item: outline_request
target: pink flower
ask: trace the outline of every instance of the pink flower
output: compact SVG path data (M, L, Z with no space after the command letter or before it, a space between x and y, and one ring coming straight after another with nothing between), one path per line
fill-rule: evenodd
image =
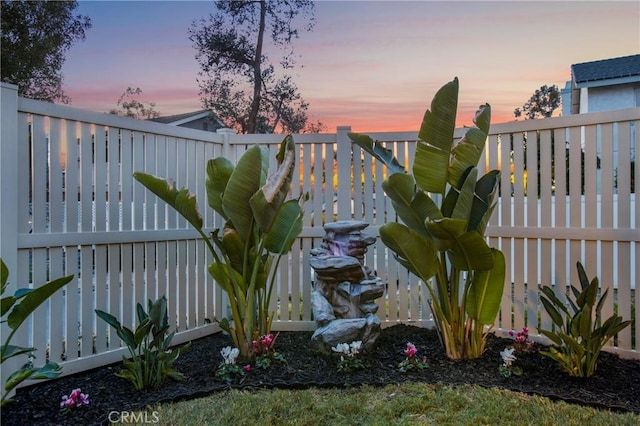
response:
M265 335L261 336L261 342L263 347L265 348L269 348L273 342L274 337L273 334L267 334L269 335Z
M259 345L258 341L254 340L252 343L254 349L257 350L259 349Z
M244 366L243 369L246 373L247 372L251 371L251 366L252 365L248 364Z
M417 348L410 342L407 343L407 348L405 349L404 354L408 357L414 357L417 352Z

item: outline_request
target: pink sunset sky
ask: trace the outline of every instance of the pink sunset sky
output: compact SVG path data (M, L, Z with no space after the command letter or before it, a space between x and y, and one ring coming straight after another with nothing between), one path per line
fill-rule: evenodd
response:
M556 84L561 89L570 78L571 64L640 53L640 2L548 1L453 1L443 2L421 1L317 1L315 5L317 24L312 32L303 34L293 45L299 60L293 75L302 95L310 105L308 114L311 121L322 121L332 133L336 126L350 125L354 131L417 131L425 109L438 88L456 76L460 79L458 125L469 125L478 106L486 102L492 105L493 124L513 120L513 109L522 106L539 86ZM191 23L215 11L212 1L80 1L78 12L90 16L93 24L84 42L77 42L67 53L63 68L65 93L72 98L71 106L104 112L116 107L117 100L128 86L143 89L142 101L155 102L160 115L170 115L202 109L197 80L199 69L188 33Z

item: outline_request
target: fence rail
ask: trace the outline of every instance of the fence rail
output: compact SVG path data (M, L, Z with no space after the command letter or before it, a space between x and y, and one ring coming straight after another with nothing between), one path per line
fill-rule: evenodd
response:
M235 163L245 150L256 143L271 148L273 168L281 135L240 135L227 131L212 133L96 113L17 97L16 86L2 84L1 169L0 254L11 271L9 291L39 284L62 275L75 274L74 280L37 311L13 343L35 346L37 359L61 362L67 374L117 361L124 354L116 335L93 314L95 309L107 310L129 326L135 325L135 304L167 295L171 325L177 330L176 343L220 330L213 321L226 313L224 297L207 273L208 253L195 231L176 213L132 179L135 170L175 179L178 187L186 186L196 194L207 229L224 225L207 207L205 186L206 160L223 155ZM635 284L639 277L639 200L635 193L637 130L640 108L626 110L492 125L481 163L486 170L501 168L500 198L487 232L490 243L505 252L507 268L505 292L497 329L506 331L528 326L532 335L551 321L540 305L538 285L554 285L561 298L569 284L576 284L575 262L582 261L590 276L598 275L604 289L616 290L603 309L604 317L616 311L625 318L636 317ZM271 307L276 313L274 328L282 330L314 329L310 304L313 275L309 262L310 250L321 242L325 222L355 218L369 223L368 234L377 235L380 225L397 218L381 188L387 170L350 142L346 125L332 134L294 134L299 157L290 195L309 194L302 233L281 269ZM385 326L401 323L431 326L426 287L399 265L381 242L376 242L365 255L365 261L388 285L378 313ZM410 170L418 132L367 133L393 150L397 158ZM640 331L636 325L621 332L608 349L629 357L639 357L636 344Z

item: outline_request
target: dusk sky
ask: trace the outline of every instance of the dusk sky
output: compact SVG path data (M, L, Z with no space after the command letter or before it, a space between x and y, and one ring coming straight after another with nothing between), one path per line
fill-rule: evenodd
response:
M570 64L640 54L640 2L546 1L466 1L433 2L429 1L316 1L316 27L293 42L294 51L299 57L294 76L302 96L310 105L308 114L311 121L322 121L332 133L338 125L350 125L354 131L417 130L424 112L438 88L456 76L460 79L458 125L469 125L477 107L485 102L492 105L493 123L512 121L514 108L521 107L539 86L556 84L561 89L570 78ZM72 45L63 68L65 93L72 98L71 106L103 112L115 107L119 97L128 86L142 88L141 100L154 102L162 116L202 109L197 80L199 68L188 34L192 22L215 11L212 1L80 1L78 12L90 16L93 26L86 33L86 40Z

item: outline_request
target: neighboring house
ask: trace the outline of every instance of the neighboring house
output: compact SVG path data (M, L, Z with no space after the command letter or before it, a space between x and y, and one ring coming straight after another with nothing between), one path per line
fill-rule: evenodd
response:
M214 114L209 110L200 110L198 111L174 115L155 118L148 120L171 125L190 128L200 130L215 132L219 129L226 127L222 121Z
M563 116L582 113L614 110L640 106L640 55L635 55L574 64L570 67L572 80L567 82L565 87L561 92L562 96Z

